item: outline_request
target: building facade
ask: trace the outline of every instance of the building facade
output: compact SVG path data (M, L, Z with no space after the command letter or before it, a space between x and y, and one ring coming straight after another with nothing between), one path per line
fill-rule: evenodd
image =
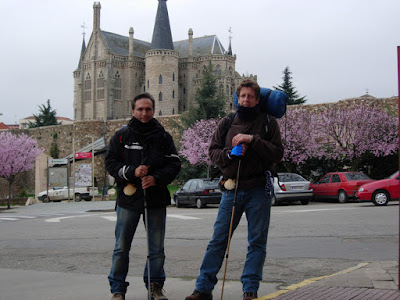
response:
M187 111L193 103L196 89L200 86L202 75L211 61L219 89L227 100L227 109L231 108L233 94L237 85L243 78L235 69L236 55L232 54L230 43L227 52L216 35L211 35L194 38L192 29L188 29L188 39L173 42L170 26L166 0L159 0L151 44L134 38L134 30L130 27L128 37L102 30L100 26L101 3L95 2L93 6L93 30L87 45L83 40L78 68L73 72L74 80L74 120L78 121L87 120L111 120L131 117L131 101L138 94L142 92L148 92L152 94L156 102L155 116L175 115ZM257 80L257 76L250 75L246 77Z

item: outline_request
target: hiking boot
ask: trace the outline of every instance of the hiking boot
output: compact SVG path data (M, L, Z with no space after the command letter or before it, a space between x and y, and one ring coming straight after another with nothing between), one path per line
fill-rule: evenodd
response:
M163 286L162 284L156 282L152 282L150 285L150 289L151 299L154 300L168 300L168 298L164 295Z
M125 300L125 294L121 293L114 293L111 299L112 300Z
M192 294L191 295L186 297L185 300L212 300L213 298L211 293L204 293L197 290L194 290Z
M257 293L255 292L244 292L243 296L243 300L249 300L258 298Z

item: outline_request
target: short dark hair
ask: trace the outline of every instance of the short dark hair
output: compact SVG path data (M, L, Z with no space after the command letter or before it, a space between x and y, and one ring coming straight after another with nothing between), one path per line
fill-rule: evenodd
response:
M253 89L255 93L256 99L260 98L260 87L256 81L248 79L244 79L239 85L236 90L237 97L239 98L241 89L244 87L248 87L253 88Z
M152 103L153 109L154 111L155 109L155 101L153 97L150 93L144 92L146 93L142 93L138 95L133 99L132 104L132 110L136 109L135 108L135 104L137 100L144 99L150 99Z

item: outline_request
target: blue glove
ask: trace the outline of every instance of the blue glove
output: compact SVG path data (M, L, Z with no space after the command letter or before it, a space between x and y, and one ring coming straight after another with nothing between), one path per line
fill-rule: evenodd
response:
M230 155L240 157L244 155L243 152L243 148L242 144L240 144L232 148L231 153L230 151Z

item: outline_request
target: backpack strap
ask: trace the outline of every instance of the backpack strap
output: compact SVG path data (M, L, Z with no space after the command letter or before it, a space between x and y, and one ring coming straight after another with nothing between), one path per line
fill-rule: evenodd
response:
M231 126L235 116L236 116L236 112L233 112L228 115L227 116L224 120L223 126L223 130L222 134L221 139L225 145L225 140L228 132Z

